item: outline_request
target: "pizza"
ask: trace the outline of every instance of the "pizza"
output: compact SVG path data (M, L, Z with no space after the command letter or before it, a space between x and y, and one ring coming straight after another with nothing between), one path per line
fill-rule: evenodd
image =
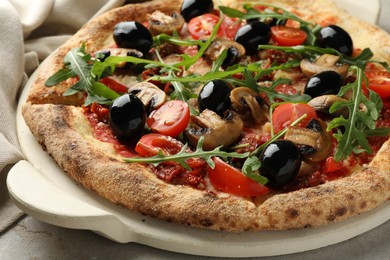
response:
M42 147L75 182L116 204L148 216L193 227L235 232L262 230L281 230L317 227L344 220L375 208L387 202L390 197L390 144L388 140L390 121L390 36L379 28L355 18L329 0L314 1L268 0L259 2L223 1L217 4L207 0L173 0L168 6L162 0L126 5L110 11L90 21L45 61L40 67L22 112L27 125Z

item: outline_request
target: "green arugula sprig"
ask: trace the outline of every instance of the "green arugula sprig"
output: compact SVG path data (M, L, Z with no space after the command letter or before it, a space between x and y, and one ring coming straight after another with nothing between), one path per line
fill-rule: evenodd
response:
M230 152L222 151L221 146L209 151L205 151L202 149L204 140L203 136L199 140L195 151L188 152L188 147L186 143L182 148L177 154L171 155L164 155L161 151L156 155L151 157L135 158L124 158L124 162L135 163L146 163L151 164L156 166L163 162L170 161L174 161L179 163L183 167L188 170L191 170L191 167L187 164L186 160L192 158L200 158L206 161L206 163L212 168L216 167L211 157L218 156L225 160L225 161L229 158L246 158L249 154L248 152L244 153Z
M258 48L260 50L264 50L268 49L277 50L283 51L287 53L292 53L299 54L310 57L314 57L316 55L330 54L335 55L340 57L340 62L346 63L350 65L357 65L362 68L369 60L373 55L372 51L368 48L365 48L358 56L354 57L350 57L342 54L336 50L331 48L323 48L312 46L301 45L290 47L281 46L267 45L259 45ZM384 66L388 66L387 63L380 63Z
M74 48L67 53L64 59L65 68L59 70L46 81L45 85L49 87L57 84L69 78L78 76L79 80L70 88L64 93L65 96L69 96L81 91L85 91L88 95L85 102L86 105L96 102L106 104L120 95L115 92L98 81L103 74L112 74L111 66L107 65L101 66L91 62L91 56L85 52L85 43L79 48Z
M390 128L380 128L376 129L376 121L379 117L380 110L382 109L383 105L381 98L376 92L369 90L369 98L362 94L362 84L365 79L364 72L362 69L356 66L352 66L350 70L355 72L357 78L355 82L347 84L346 86L342 87L338 95L342 96L347 92L352 90L353 96L351 100L344 102L335 102L330 108L330 112L333 113L341 109L347 108L349 112L348 119L341 116L332 120L328 125L327 130L330 131L337 128L337 132L333 135L338 141L337 151L334 159L338 161L344 159L348 156L353 153L357 154L363 152L373 153L366 136L379 135L386 135L390 133ZM363 105L366 109L361 109ZM343 127L343 131L339 130Z
M269 18L277 19L277 24L284 20L290 19L299 22L300 28L306 32L307 36L306 43L309 45L314 45L316 37L317 32L321 29L321 26L304 20L300 18L294 14L290 12L285 9L272 5L268 4L262 4L260 5L272 7L263 11L265 12L260 12L252 7L259 3L247 3L243 5L246 12L242 12L236 9L231 8L226 6L220 6L219 8L221 12L230 17L238 18L246 20L255 19L260 19L264 21Z
M116 98L120 95L102 83L99 82L102 77L108 76L113 74L117 64L128 62L135 64L145 64L157 67L162 67L174 71L179 71L178 68L156 61L138 58L129 56L123 57L108 57L104 62L98 59L94 59L91 55L85 52L85 44L83 43L80 47L71 49L66 55L64 59L64 67L58 71L46 80L45 86L50 87L70 78L77 77L80 79L64 93L64 96L69 96L81 92L86 92L87 96L84 105L88 105L94 102L102 104L110 104Z

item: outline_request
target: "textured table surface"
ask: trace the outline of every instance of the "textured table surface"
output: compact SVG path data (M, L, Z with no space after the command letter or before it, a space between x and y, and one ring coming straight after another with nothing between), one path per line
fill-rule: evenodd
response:
M189 256L165 251L133 243L125 244L119 244L106 239L90 231L72 230L54 226L38 221L28 215L20 220L20 221L0 235L0 259L117 259L131 258L142 259L205 259L197 256ZM291 255L272 257L269 259L287 259L291 260L300 259L390 259L390 220L384 224L368 232L341 243L323 248ZM379 21L379 25L390 33L390 0L382 0L381 15Z

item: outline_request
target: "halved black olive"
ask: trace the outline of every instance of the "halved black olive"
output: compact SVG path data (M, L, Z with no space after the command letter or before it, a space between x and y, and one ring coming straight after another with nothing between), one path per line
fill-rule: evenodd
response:
M292 142L288 140L277 140L270 143L263 151L260 156L261 165L260 170L261 175L267 177L269 181L269 186L276 188L279 188L291 182L297 175L299 171L301 165L302 159L301 153L296 145Z
M222 116L224 112L228 109L231 103L229 96L231 89L229 85L225 81L221 80L212 80L205 84L199 93L198 98L198 107L200 112L206 109L208 109L216 113L221 116Z
M213 2L212 0L184 0L181 7L180 12L180 13L184 18L186 22L188 22L193 18L200 15L211 12L211 11L214 7Z
M343 79L340 74L334 71L325 71L317 74L311 77L306 83L304 93L309 95L313 98L319 96L331 94L337 94L343 84Z
M230 66L234 65L238 63L241 57L241 54L236 47L232 46L227 49L227 53L226 57L221 66L223 69L227 69Z
M262 22L258 21L253 22L245 25L240 28L235 35L234 40L244 46L247 54L251 55L257 52L258 45L262 44L266 44L270 41L271 33L270 26Z
M326 27L325 27L320 30L317 36L316 43L316 45L320 47L325 48L329 47L334 49L345 55L350 56L352 55L353 49L353 42L351 36L345 30L340 27L336 25L331 25Z
M125 94L115 99L110 107L109 115L109 119L110 125L115 136L116 136L120 139L125 139L134 140L138 139L143 132L146 120L146 110L144 105L140 99L136 96L132 94Z
M153 43L152 35L146 27L140 23L135 21L129 21L125 22L121 22L115 25L113 33L113 37L118 47L125 48L135 49L140 51L144 54L148 53Z

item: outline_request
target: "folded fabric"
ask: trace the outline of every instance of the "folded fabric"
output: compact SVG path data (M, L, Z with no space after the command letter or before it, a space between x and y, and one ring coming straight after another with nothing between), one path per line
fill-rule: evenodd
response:
M0 217L0 233L23 214L9 199L5 184L6 176L11 166L23 158L16 133L16 109L19 95L29 76L47 56L63 43L91 18L113 8L124 4L125 0L36 0L32 1L20 0L0 1L0 89Z

